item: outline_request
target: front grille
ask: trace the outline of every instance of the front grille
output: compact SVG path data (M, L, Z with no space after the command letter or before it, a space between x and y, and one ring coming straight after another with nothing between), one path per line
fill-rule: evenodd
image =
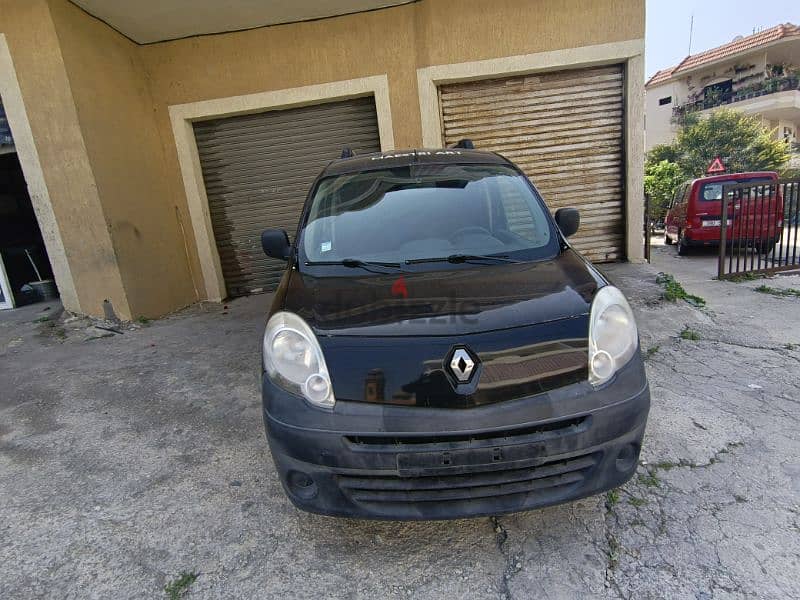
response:
M406 503L462 501L536 493L554 496L567 492L584 481L594 467L601 459L601 451L567 459L545 462L537 466L452 475L426 475L411 477L383 475L337 476L340 487L351 500L362 503Z
M590 416L582 416L529 426L473 433L450 433L435 435L416 434L402 435L345 436L352 450L365 449L398 451L404 446L413 446L415 450L436 450L468 448L477 445L482 446L532 442L557 436L574 434L585 430L589 426Z

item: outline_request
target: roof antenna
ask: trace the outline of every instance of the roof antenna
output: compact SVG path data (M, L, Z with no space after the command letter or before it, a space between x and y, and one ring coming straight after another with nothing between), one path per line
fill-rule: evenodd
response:
M474 144L471 139L464 138L460 140L450 148L469 149L473 149L475 148Z
M691 55L692 46L693 30L693 20L694 16L692 12L690 23L689 42L689 46L688 55Z
M355 153L351 148L347 147L346 147L342 149L341 157L339 158L344 159L355 157Z

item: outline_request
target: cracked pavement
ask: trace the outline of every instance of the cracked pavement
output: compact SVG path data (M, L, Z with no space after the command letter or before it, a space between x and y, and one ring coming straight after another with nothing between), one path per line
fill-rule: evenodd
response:
M120 598L165 597L164 586L186 571L200 575L187 589L186 598L318 597L333 598L800 598L800 435L800 300L756 293L760 281L737 283L713 281L714 257L710 254L678 258L673 248L655 247L653 265L613 265L603 269L629 296L638 320L652 394L652 406L638 475L614 492L543 510L484 519L409 523L344 520L297 512L283 495L263 436L258 385L259 341L267 297L250 297L226 305L200 305L154 323L95 340L80 320L53 327L39 321L41 304L0 315L0 585L0 598ZM689 292L706 298L707 308L661 302L656 272L670 272ZM770 286L800 288L800 276L772 278ZM700 335L696 342L679 338L686 325Z

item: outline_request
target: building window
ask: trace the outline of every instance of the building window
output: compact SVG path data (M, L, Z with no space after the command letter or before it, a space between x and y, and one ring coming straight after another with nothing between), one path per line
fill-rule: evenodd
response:
M659 105L661 106L669 104L673 101L672 100L671 96L667 96L669 97L664 97L659 99Z

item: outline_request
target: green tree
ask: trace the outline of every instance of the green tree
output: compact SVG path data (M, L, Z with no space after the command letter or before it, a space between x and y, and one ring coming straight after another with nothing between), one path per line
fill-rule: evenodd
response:
M648 152L647 159L647 164L653 164L658 163L663 161L676 162L678 155L676 146L673 144L657 144Z
M650 217L656 220L664 217L669 203L676 189L685 179L678 165L667 160L663 160L655 163L648 161L645 170L644 184L645 192L650 196Z
M703 176L708 166L716 156L722 157L728 173L754 171L782 171L790 157L789 147L784 141L775 138L774 132L764 126L758 117L750 116L731 109L719 109L704 118L694 113L687 114L673 143L654 146L648 154L645 169L645 190L650 195L653 208L650 215L654 218L661 217L677 186L684 181Z
M781 171L789 159L789 148L785 141L775 138L774 132L764 126L758 117L750 116L731 109L719 109L703 119L691 115L678 133L674 145L676 152L675 160L684 174L689 178L702 176L710 163L716 156L722 157L728 172L762 171L767 170Z

